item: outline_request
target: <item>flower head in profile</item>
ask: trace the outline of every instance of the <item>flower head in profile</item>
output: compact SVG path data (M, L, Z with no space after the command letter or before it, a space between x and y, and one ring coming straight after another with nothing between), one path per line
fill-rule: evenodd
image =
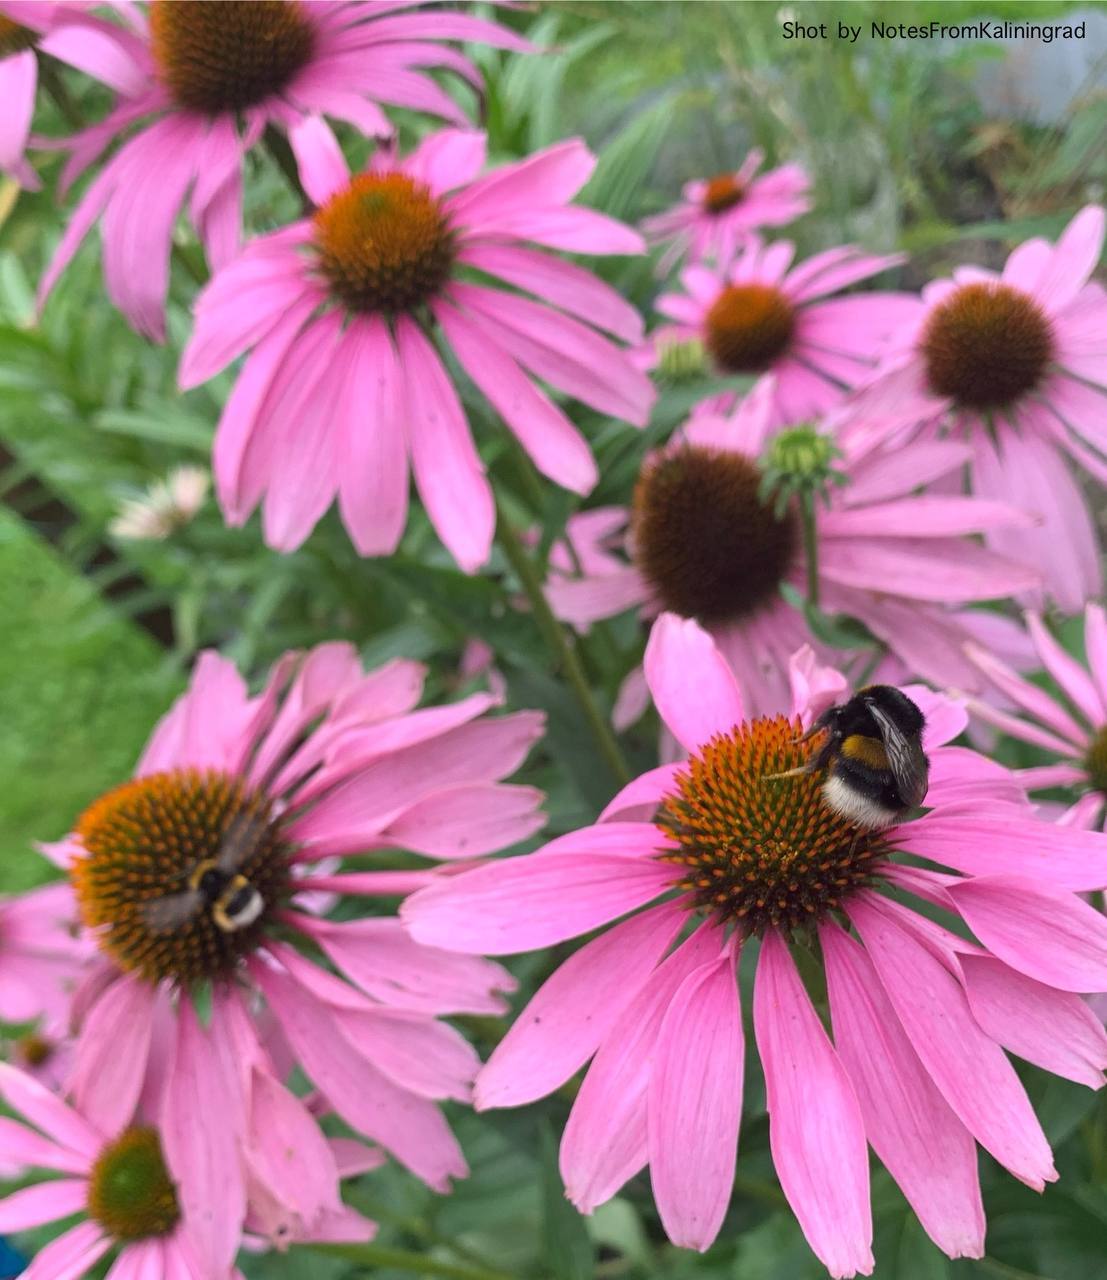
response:
M393 552L406 523L410 465L429 519L460 566L474 571L489 555L495 520L493 497L458 394L431 333L438 337L547 477L577 493L589 492L598 475L587 441L535 378L604 413L643 426L654 395L649 380L601 330L631 342L640 334L640 317L617 293L585 270L543 252L543 248L597 254L640 252L638 234L598 213L569 204L593 171L595 159L580 141L567 141L482 176L486 141L482 133L447 130L427 136L407 158L379 150L366 171L351 177L333 136L320 120L294 135L308 192L319 206L313 217L256 240L205 288L196 305L196 329L183 357L179 380L185 388L203 382L244 351L251 351L219 423L214 452L215 485L226 517L240 525L263 498L263 531L268 544L284 551L299 546L337 495L341 517L357 549L366 556ZM474 271L513 291L479 282Z
M375 0L237 0L233 3L195 3L190 0L155 0L147 6L119 6L127 27L106 24L71 47L69 60L119 94L117 104L103 121L58 144L71 153L61 183L65 189L111 145L126 138L85 191L39 289L42 302L95 222L101 219L107 294L141 334L163 340L172 230L185 207L215 269L234 256L240 237L243 159L270 127L292 133L313 112L344 121L372 137L390 137L393 129L381 107L403 107L464 124L465 114L426 70L446 68L479 87L482 82L476 67L449 42L472 41L518 50L529 50L530 44L496 23L446 8Z
M742 950L757 949L752 1021L767 1092L771 1152L782 1187L812 1248L836 1278L872 1272L868 1143L895 1178L931 1238L950 1256L981 1257L985 1240L975 1144L1035 1190L1056 1178L1050 1148L1005 1049L1058 1075L1098 1088L1107 1062L1107 1035L1078 994L1107 982L1107 921L1078 895L1107 884L1107 837L1038 821L1008 771L968 750L944 746L966 725L965 711L915 686L906 691L924 713L930 812L877 830L858 828L827 804L820 775L778 776L805 764L821 743L800 740L813 717L802 702L828 684L801 654L796 715L748 719L734 675L708 635L693 622L663 614L653 629L646 657L646 679L662 717L687 754L643 775L614 797L597 824L565 835L532 854L487 865L420 890L402 912L416 940L465 952L506 954L550 946L601 929L551 976L519 1015L477 1080L477 1107L516 1106L548 1094L590 1061L561 1144L561 1169L570 1200L588 1213L648 1165L662 1223L673 1242L703 1250L715 1239L730 1200L741 1116L744 1045L736 970ZM833 1037L828 1037L792 955L797 944L814 952L826 977ZM912 896L974 933L971 941L914 908Z
M109 526L110 532L119 538L163 540L193 519L203 502L210 484L210 478L206 469L194 466L182 466L174 469L162 480L154 482L142 496L125 501Z
M955 608L1024 589L1036 581L1033 572L980 547L969 537L1000 524L1025 524L1029 518L1007 504L952 495L918 493L919 486L956 472L969 458L968 446L951 442L911 446L879 459L839 455L830 436L808 424L772 431L776 383L770 375L728 418L699 413L688 421L666 448L646 457L630 509L610 508L585 513L569 526L577 559L564 552L554 561L547 589L555 612L581 628L639 605L648 617L665 609L697 620L709 630L737 674L747 706L754 715L788 711L788 657L808 642L826 659L831 652L811 635L806 618L782 596L782 586L807 595L813 553L821 608L859 618L911 671L937 683L976 688L978 676L961 649L975 633L973 616ZM774 475L791 486L812 483L821 488L812 509L817 546L807 546L796 500L779 505L765 483Z
M829 296L901 263L902 256L873 256L850 245L828 250L792 266L796 246L786 240L767 244L752 234L732 258L709 267L702 264L684 268L679 278L684 291L660 296L655 309L671 321L652 333L654 352L672 343L700 343L716 372L725 375L775 376L771 426L822 416L841 401L845 393L871 374L876 346L917 309L917 298L895 292L861 292L842 297Z
M133 777L93 802L53 854L69 867L83 921L102 955L75 997L79 1033L71 1085L78 1107L107 1133L116 1132L140 1098L153 1092L166 1160L185 1204L206 1206L196 1225L197 1248L216 1270L232 1258L248 1205L259 1199L278 1238L317 1228L332 1208L314 1179L290 1177L264 1140L294 1131L305 1160L320 1143L315 1120L284 1087L273 1061L296 1062L337 1115L439 1191L466 1172L466 1161L437 1104L444 1098L467 1099L479 1061L470 1045L438 1015L497 1012L513 980L496 964L415 945L386 905L428 880L428 870L388 870L388 851L398 848L439 859L466 859L508 846L540 827L539 792L499 781L518 767L541 731L541 717L525 712L489 718L497 700L487 693L417 711L425 673L418 663L398 660L366 674L350 645L328 644L278 663L261 693L251 698L233 664L211 653L201 656L188 691L157 726ZM374 917L338 923L318 913L320 895L369 895L381 903ZM335 859L377 853L374 869L341 871ZM253 1127L264 1152L244 1165L239 1153ZM197 1096L221 1122L196 1128ZM192 999L210 991L210 1016L201 1025Z
M761 228L783 226L810 210L809 177L799 165L788 164L758 175L765 154L757 147L750 151L736 172L721 172L710 178L692 181L683 186L682 201L671 209L642 221L642 230L652 243L671 242L660 263L663 271L685 255L695 262L708 258L723 262L730 259L745 237Z
M1085 609L1084 632L1086 667L1066 652L1037 613L1027 612L1026 623L1041 666L1059 686L1062 697L1058 699L1032 683L983 646L970 644L966 654L1015 712L999 708L982 696L966 700L968 707L980 720L1059 758L1057 762L1020 770L1018 776L1028 790L1058 787L1082 789L1069 820L1083 826L1099 825L1107 802L1107 618L1100 604L1088 604Z
M1041 517L1034 528L991 531L987 539L994 548L1040 568L1044 592L1070 613L1103 590L1099 551L1086 502L1070 471L1065 456L1102 483L1107 477L1107 292L1090 278L1103 250L1104 209L1090 205L1072 219L1054 246L1037 237L1014 249L1000 274L972 266L959 267L951 278L930 283L914 315L887 341L876 377L850 402L846 429L860 444L900 439L917 430L966 440L972 447L971 486L978 495L1010 499Z

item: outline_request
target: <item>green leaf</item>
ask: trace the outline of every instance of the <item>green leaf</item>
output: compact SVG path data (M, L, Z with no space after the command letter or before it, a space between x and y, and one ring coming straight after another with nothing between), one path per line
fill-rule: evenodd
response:
M541 1130L542 1173L542 1236L545 1259L553 1276L558 1280L591 1280L595 1273L594 1249L583 1219L565 1197L564 1188L558 1167L557 1147L548 1121Z
M168 444L186 448L206 456L211 452L212 430L210 423L173 409L163 403L145 410L104 410L94 416L93 423L99 430L161 444Z

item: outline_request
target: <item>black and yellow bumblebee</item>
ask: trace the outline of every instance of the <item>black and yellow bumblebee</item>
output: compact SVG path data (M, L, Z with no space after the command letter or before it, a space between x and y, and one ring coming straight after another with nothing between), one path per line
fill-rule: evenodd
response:
M890 685L872 685L861 688L845 703L828 708L798 741L802 744L825 732L826 740L809 762L798 768L771 777L781 778L825 771L823 793L826 803L838 814L862 828L878 829L892 825L911 809L921 804L927 794L929 763L921 742L925 719L917 705L900 690Z

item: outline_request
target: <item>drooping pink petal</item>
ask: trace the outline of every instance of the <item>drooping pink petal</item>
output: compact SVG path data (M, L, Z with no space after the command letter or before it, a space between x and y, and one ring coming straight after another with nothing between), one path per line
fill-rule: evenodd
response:
M1022 677L996 656L983 647L971 642L966 646L966 651L972 660L1004 694L1019 707L1028 712L1079 751L1087 741L1087 733L1059 703L1038 687Z
M156 987L136 975L124 975L106 989L90 1010L83 1023L77 1042L70 1087L80 1111L106 1135L114 1136L125 1128L134 1115L146 1073L152 1030Z
M1051 313L1059 310L1068 304L1085 284L1099 260L1104 238L1104 209L1093 205L1083 208L1070 222L1055 245L1050 263L1036 280L1033 287L1033 297Z
M677 789L676 779L682 765L678 763L659 766L639 776L621 789L600 814L600 822L616 818L644 820L648 819L666 795L671 794ZM627 810L641 810L632 813Z
M540 808L545 798L544 793L532 787L480 783L444 789L419 801L388 825L383 837L391 844L438 859L471 858L502 850L527 838L545 826L546 818Z
M719 957L689 974L674 994L660 1026L647 1093L647 1133L652 1186L663 1225L672 1243L704 1252L715 1240L731 1199L742 1103L744 1040L737 985L737 950L729 946Z
M49 1242L37 1252L29 1267L21 1275L18 1280L80 1280L111 1247L112 1241L98 1222L83 1221L75 1227Z
M1 1177L15 1176L15 1172L31 1168L48 1169L77 1174L87 1174L93 1159L60 1145L50 1139L5 1116L0 1116L0 1169L5 1170Z
M475 1101L477 1109L523 1105L551 1093L573 1075L596 1050L674 940L684 921L683 912L667 904L646 910L608 930L576 952L554 971L516 1018L476 1080Z
M779 1181L813 1251L836 1278L871 1274L874 1264L871 1249L872 1233L868 1163L863 1120L854 1090L813 1008L786 945L774 929L763 938L755 979L753 1013L757 1044L765 1076L770 1126L770 1146Z
M449 211L467 231L495 232L502 230L503 220L517 214L526 214L535 209L565 204L573 198L591 175L596 165L595 158L581 139L569 139L512 164L502 166L490 174L475 181L448 203Z
M32 1077L10 1064L0 1062L0 1095L11 1109L63 1148L91 1162L98 1154L103 1144L103 1137L90 1124Z
M1107 700L1101 697L1093 682L1083 667L1072 658L1052 636L1037 613L1029 612L1026 616L1026 623L1042 662L1067 695L1093 726L1107 721Z
M0 1201L0 1232L8 1233L27 1230L60 1220L85 1209L88 1197L88 1181L84 1178L50 1180L9 1193Z
M687 750L692 753L716 734L729 732L743 720L743 705L738 685L728 665L711 638L695 621L664 612L654 623L645 654L646 681L663 721Z
M828 922L820 927L836 1046L848 1073L862 1111L867 1138L904 1193L930 1237L950 1257L982 1257L985 1227L974 1140L943 1099L908 1041L863 949L836 925Z
M850 900L847 908L909 1041L947 1103L974 1137L1008 1170L1037 1191L1056 1178L1050 1148L1018 1077L998 1045L984 1034L972 1016L966 997L956 979L928 948L898 922L903 910L865 890Z
M349 181L349 170L338 142L330 128L320 116L310 115L299 120L288 129L288 138L295 156L300 178L305 191L317 207L323 204Z

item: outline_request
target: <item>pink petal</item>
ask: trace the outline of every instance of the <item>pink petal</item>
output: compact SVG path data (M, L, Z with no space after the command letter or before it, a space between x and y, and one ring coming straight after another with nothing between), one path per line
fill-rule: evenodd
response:
M1107 702L1100 695L1087 673L1062 647L1052 636L1037 613L1029 612L1026 616L1026 623L1044 665L1065 693L1093 726L1098 726L1107 720Z
M77 1040L75 1060L69 1086L81 1112L105 1134L113 1137L128 1125L134 1115L145 1077L153 1024L153 1011L158 989L136 975L125 975L108 987L88 1012Z
M820 550L819 571L832 582L879 591L890 582L896 583L897 593L913 599L955 604L996 598L1029 590L1040 584L1040 576L1035 570L1016 564L971 543L958 541L939 547L927 540L901 538L885 540L869 538L853 542L829 540Z
M402 164L404 172L429 186L433 193L440 195L474 181L486 162L487 138L482 131L462 129L443 129L424 137Z
M1082 999L1070 993L1055 990L988 956L967 954L960 957L966 993L974 1018L986 1033L1012 1053L1048 1071L1094 1089L1102 1087L1107 1066L1107 1035L1101 1022Z
M97 1157L103 1145L103 1137L75 1111L66 1105L31 1076L7 1063L0 1062L0 1095L11 1109L63 1148L91 1162Z
M581 139L570 139L536 153L523 160L499 168L492 173L475 181L449 202L449 211L467 231L479 230L486 233L500 230L502 223L513 215L526 214L569 202L590 177L596 165L596 159Z
M737 953L728 947L721 956L690 973L674 994L660 1028L648 1085L647 1124L651 1180L662 1223L672 1243L704 1252L715 1240L731 1199L742 1105L744 1042L736 976Z
M678 763L659 766L639 776L617 793L600 814L600 822L620 816L626 818L643 816L638 814L628 814L626 810L648 807L649 811L642 820L647 819L666 796L677 791L677 777L683 765Z
M472 573L488 559L495 525L493 497L458 397L433 347L409 318L403 317L396 326L399 360L405 376L405 421L417 486L435 529L462 569Z
M694 620L681 618L671 613L662 613L654 623L645 654L646 679L662 720L689 752L694 752L716 735L730 733L744 718L741 694L733 674L710 636Z
M982 1257L985 1227L974 1140L941 1096L910 1045L862 947L838 927L828 922L820 927L836 1047L855 1089L869 1142L904 1192L931 1239L950 1257Z
M847 908L906 1034L937 1088L968 1130L1008 1170L1037 1191L1056 1178L1049 1146L1022 1086L1001 1049L977 1026L959 983L933 953L899 923L899 916L911 914L866 891L852 898Z
M6 110L0 118L0 167L10 169L21 163L34 110L37 79L37 60L33 48L0 59L0 83L6 102Z
M498 955L537 949L581 935L649 903L673 884L673 869L653 860L594 854L566 854L557 856L527 855L478 868L419 891L404 903L400 914L415 940L467 953Z
M1084 208L1070 222L1058 241L1049 264L1035 282L1033 292L1034 298L1050 312L1059 310L1068 304L1086 283L1099 260L1104 240L1104 209L1092 205Z
M1107 990L1107 918L1075 894L1048 886L1026 876L1000 874L963 880L949 888L956 907L982 943L1010 966L1051 987L1085 993Z
M470 1101L473 1081L480 1067L480 1060L471 1044L454 1028L430 1015L410 1010L390 1009L367 1009L363 1011L334 1011L335 1020L348 1040L391 1082L406 1091L428 1099Z
M88 1197L88 1182L86 1178L47 1181L8 1193L0 1202L0 1232L11 1232L27 1230L60 1220L85 1209Z
M87 1174L92 1162L91 1157L81 1155L59 1145L38 1133L4 1116L0 1116L0 1169L4 1170L2 1177L14 1176L13 1170L21 1171L29 1168L49 1169L78 1174Z
M647 910L611 928L581 948L555 970L513 1022L477 1079L474 1102L478 1110L523 1105L547 1095L569 1079L593 1054L664 955L685 921L682 912L667 904Z
M1034 522L1027 514L1008 504L971 497L926 495L828 512L819 518L819 532L826 537L943 537L977 533L993 527L1031 526Z
M500 784L476 784L443 790L418 802L389 825L385 834L391 844L432 857L443 859L476 857L499 851L525 839L543 828L547 819L540 808L546 796L535 788Z
M84 1221L39 1249L30 1265L20 1276L18 1280L80 1280L112 1246L112 1239L97 1222Z
M288 135L304 189L316 206L321 206L336 192L346 186L350 179L349 170L338 142L330 128L320 116L312 115L300 119L289 128Z
M577 1095L564 1132L560 1154L560 1168L568 1199L583 1213L591 1213L645 1165L648 1157L647 1094L651 1060L668 1006L686 976L718 955L723 941L719 929L702 924L651 975L605 1037Z
M988 677L993 684L1019 707L1034 716L1038 721L1069 741L1080 752L1087 742L1088 734L1057 701L1038 687L1019 675L992 653L971 641L965 648L970 658Z
M780 1184L813 1250L835 1278L871 1274L874 1264L871 1251L872 1230L867 1152L861 1111L847 1075L825 1033L784 942L774 929L763 938L755 979L753 1014L758 1048L765 1076L772 1156Z
M937 441L870 456L852 467L850 483L842 492L842 503L848 507L862 506L903 496L965 464L973 456L969 445L948 441Z

